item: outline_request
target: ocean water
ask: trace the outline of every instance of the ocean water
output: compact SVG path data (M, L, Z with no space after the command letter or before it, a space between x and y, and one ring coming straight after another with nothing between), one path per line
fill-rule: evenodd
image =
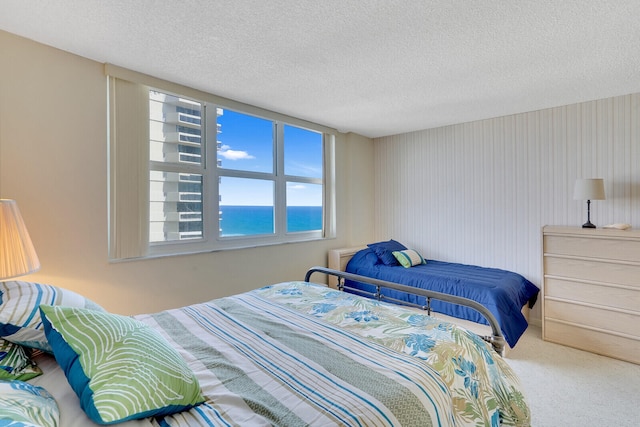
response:
M273 207L269 206L220 206L221 216L220 226L222 236L254 235L259 234L270 234L274 233L274 222ZM292 206L287 208L287 232L296 232L322 229L322 206Z

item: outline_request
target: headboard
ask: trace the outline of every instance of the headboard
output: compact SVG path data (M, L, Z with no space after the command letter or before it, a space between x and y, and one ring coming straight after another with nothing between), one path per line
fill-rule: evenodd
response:
M341 271L346 271L346 266L349 261L353 256L356 253L361 250L366 248L366 246L359 246L355 247L334 249L328 251L328 268ZM337 288L337 280L338 280L336 276L329 276L328 281L329 286L333 288Z

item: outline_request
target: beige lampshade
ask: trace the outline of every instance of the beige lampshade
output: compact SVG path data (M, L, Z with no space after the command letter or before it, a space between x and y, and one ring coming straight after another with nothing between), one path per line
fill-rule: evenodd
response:
M577 179L575 183L574 194L574 200L605 200L605 195L603 179Z
M35 272L40 269L40 263L25 225L20 214L17 204L14 200L4 199L0 199L0 280L5 280Z

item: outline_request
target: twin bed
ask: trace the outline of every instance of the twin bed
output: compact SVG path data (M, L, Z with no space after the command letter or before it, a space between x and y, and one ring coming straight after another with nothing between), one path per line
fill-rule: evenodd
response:
M501 333L491 313L472 301L453 297L454 301L466 303L488 316L494 332L485 340L465 329L429 316L420 310L365 298L311 282L311 274L318 273L368 283L378 288L409 292L407 287L324 268L312 268L304 280L275 284L245 293L157 313L126 317L107 313L84 298L59 288L25 282L0 282L0 331L5 341L43 349L33 359L44 374L20 382L20 370L13 370L17 380L9 383L16 390L33 392L21 402L16 391L9 400L0 392L0 421L23 410L38 418L41 426L55 425L67 427L113 424L125 426L329 425L478 426L530 426L530 414L517 377L500 355ZM436 292L419 291L422 297L440 297Z
M447 294L460 296L478 302L489 310L497 320L509 347L513 348L528 326L529 309L535 304L539 290L534 284L519 274L505 270L431 260L426 260L419 254L394 240L390 240L359 247L338 249L330 251L328 264L330 268L368 277L402 284L421 289L426 289ZM332 278L330 285L358 294L427 308L435 312L459 319L477 324L488 324L486 317L481 315L478 311L465 306L440 300L431 302L419 295L388 289L377 295L376 289L369 284L351 280L340 282ZM406 254L410 254L414 262L409 261Z

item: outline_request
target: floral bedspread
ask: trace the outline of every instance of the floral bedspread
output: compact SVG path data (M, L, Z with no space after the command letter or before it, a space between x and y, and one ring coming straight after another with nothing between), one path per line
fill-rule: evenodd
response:
M484 341L475 334L455 325L426 315L418 310L399 306L360 297L322 286L299 282L289 282L260 288L252 293L330 323L338 327L387 347L416 357L436 370L450 391L452 408L456 425L475 426L530 426L530 413L517 376L503 359Z

